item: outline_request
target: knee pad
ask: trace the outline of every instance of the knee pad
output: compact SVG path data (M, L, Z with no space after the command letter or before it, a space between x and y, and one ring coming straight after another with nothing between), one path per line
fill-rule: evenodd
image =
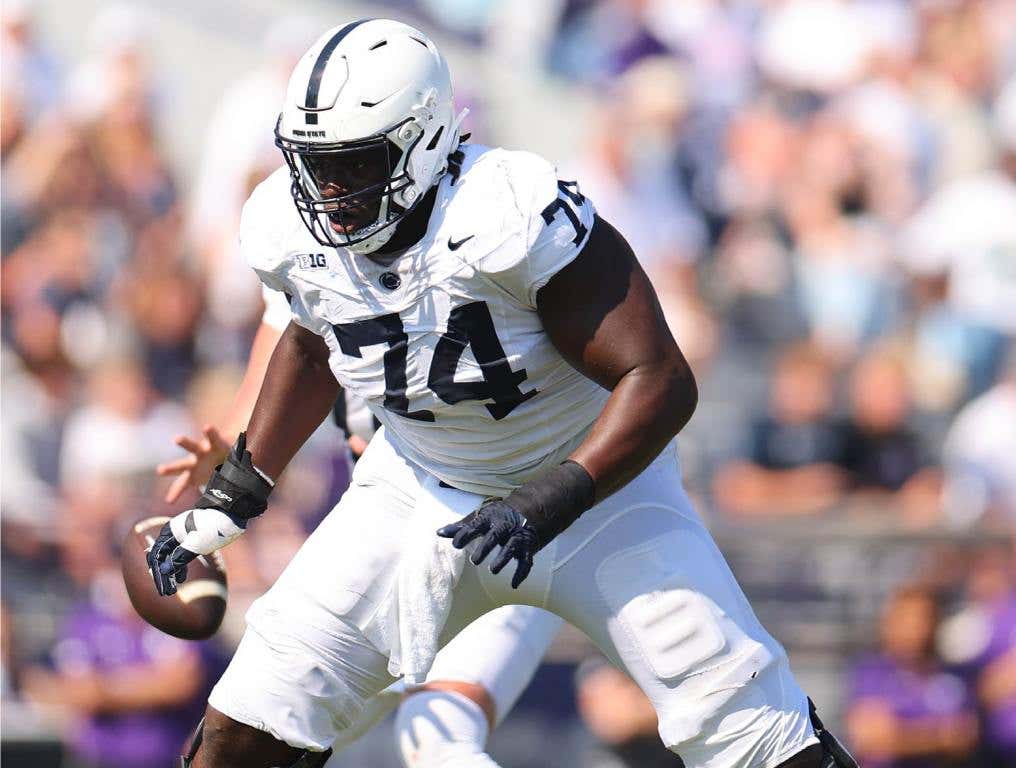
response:
M332 754L332 749L321 752L313 752L305 751L293 762L286 766L281 766L278 768L322 768L328 760ZM189 768L203 740L203 734L204 718L201 719L191 738L186 754L180 757L180 768Z
M395 736L404 768L498 768L496 763L484 752L489 729L485 714L479 705L467 697L452 691L426 690L410 695L401 703L395 722Z

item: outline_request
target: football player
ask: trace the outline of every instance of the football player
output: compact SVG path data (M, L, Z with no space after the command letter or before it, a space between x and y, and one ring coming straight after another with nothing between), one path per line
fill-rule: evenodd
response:
M488 733L507 715L531 680L543 656L562 624L560 617L535 607L517 605L501 607L477 619L440 651L424 685L407 688L400 680L370 700L356 721L339 733L331 749L337 755L398 706L395 722L395 742L406 768L439 768L453 763L478 768L497 768L497 763L485 752ZM177 443L190 454L157 467L158 475L176 477L167 492L166 501L173 504L188 487L199 488L228 456L229 444L247 424L273 350L289 322L290 308L284 294L263 288L265 311L253 342L244 378L222 427L205 426L202 438L179 437ZM342 394L346 422L338 424L349 436L349 449L359 457L375 427L364 403Z
M184 763L195 768L257 768L322 765L332 740L361 715L367 702L401 675L412 685L428 673L435 651L480 615L507 604L544 607L581 629L644 690L658 712L660 738L689 765L711 768L814 768L854 763L812 716L783 649L761 626L682 488L673 438L693 414L698 395L692 375L665 323L653 290L623 237L600 217L574 182L558 179L552 166L535 155L462 143L446 62L426 35L400 22L367 19L328 30L295 67L275 134L287 165L256 188L241 217L241 248L264 284L289 296L292 318L273 353L251 419L195 506L167 522L148 557L159 592L173 594L191 559L226 546L265 510L277 475L327 414L342 387L365 400L382 425L356 467L350 487L272 587L248 612L246 634L217 687Z

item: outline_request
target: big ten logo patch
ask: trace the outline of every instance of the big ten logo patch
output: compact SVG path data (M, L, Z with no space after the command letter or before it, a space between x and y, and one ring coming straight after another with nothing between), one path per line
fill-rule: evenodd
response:
M325 254L321 253L309 253L307 254L299 254L297 257L299 266L304 269L318 269L327 267Z

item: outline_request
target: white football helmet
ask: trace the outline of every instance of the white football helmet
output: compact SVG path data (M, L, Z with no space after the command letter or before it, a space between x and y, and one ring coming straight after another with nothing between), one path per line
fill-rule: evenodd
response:
M466 111L455 116L448 66L432 41L411 26L393 20L369 19L335 27L319 38L294 68L276 130L276 144L282 151L291 170L293 199L308 229L323 246L346 247L357 253L371 253L385 244L394 232L394 225L404 218L446 171L449 156L459 145L459 126Z

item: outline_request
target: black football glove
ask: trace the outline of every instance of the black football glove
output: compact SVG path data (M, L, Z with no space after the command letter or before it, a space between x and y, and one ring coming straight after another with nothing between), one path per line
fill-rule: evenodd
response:
M595 496L594 481L580 464L569 460L515 490L504 499L489 500L458 522L445 526L437 531L439 536L451 538L454 547L461 549L480 536L484 537L470 559L474 565L480 564L498 544L502 550L490 565L491 572L497 574L512 560L519 562L510 584L516 589L530 573L536 553L554 538L593 504Z
M469 559L475 565L479 565L498 544L502 547L499 555L491 562L490 571L496 575L513 559L519 562L512 580L512 587L517 588L530 572L535 554L542 547L534 529L527 525L520 513L504 500L495 499L486 501L482 506L459 521L443 527L437 531L439 536L451 538L454 547L460 550L479 537L484 537Z

